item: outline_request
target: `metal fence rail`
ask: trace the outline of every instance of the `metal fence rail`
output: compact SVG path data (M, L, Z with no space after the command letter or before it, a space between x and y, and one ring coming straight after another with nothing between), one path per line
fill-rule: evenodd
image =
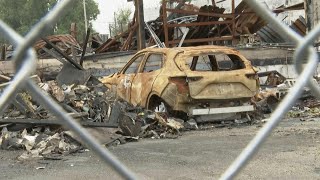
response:
M86 145L115 170L125 179L136 179L134 174L105 148L104 148L83 128L72 118L51 98L43 94L41 90L33 81L28 78L36 69L36 63L37 57L32 47L33 43L41 37L45 31L51 28L68 8L70 8L72 4L75 0L65 0L59 2L46 16L42 18L40 22L34 26L26 36L22 37L0 20L0 33L6 37L11 43L17 47L12 59L15 63L16 73L10 85L4 89L4 91L0 97L0 112L3 112L9 103L10 103L18 89L25 88L30 93L32 97L49 110L58 118L64 120L65 125L76 133Z
M135 175L123 164L114 157L107 149L102 147L91 135L74 120L69 116L64 111L54 100L49 97L44 95L41 90L33 81L28 78L36 69L36 53L32 48L32 44L43 35L44 32L54 26L58 19L70 6L76 0L65 0L59 2L39 23L35 25L25 37L22 37L0 20L0 33L10 41L14 45L17 47L13 57L15 63L16 71L15 75L9 86L7 86L0 97L0 113L3 113L7 106L11 101L18 90L24 88L31 94L33 98L43 105L54 114L58 118L64 120L64 124L78 135L86 145L115 170L125 179L136 179ZM294 86L272 115L269 120L221 177L221 179L231 179L237 175L243 167L247 164L270 134L275 127L279 124L283 117L290 109L301 94L304 87L309 86L315 96L320 97L320 87L312 81L312 77L318 65L318 57L316 51L312 45L314 41L320 34L320 25L317 25L314 30L309 33L305 38L301 37L288 27L275 18L275 16L262 5L254 0L245 0L252 8L266 20L273 25L282 36L287 36L296 43L297 47L294 58L296 70L299 74L299 78ZM302 61L305 57L309 57L307 62ZM307 63L303 69L302 65L303 63Z
M290 109L294 105L295 101L299 98L305 86L309 86L313 93L316 97L320 98L320 92L319 85L315 84L312 80L313 75L317 68L319 60L316 51L312 45L314 41L320 33L320 24L304 38L303 38L281 22L269 11L260 3L255 0L245 0L252 8L255 11L263 18L273 25L279 33L283 36L287 36L296 43L297 49L294 55L294 61L296 70L299 74L297 81L288 94L284 99L279 105L277 109L273 112L269 120L261 130L256 135L242 152L221 177L220 179L231 179L236 176L239 172L248 162L254 155L258 151L260 147L267 138L271 133L274 128L280 123L284 116ZM304 58L302 57L308 57L307 65L303 68L302 66Z

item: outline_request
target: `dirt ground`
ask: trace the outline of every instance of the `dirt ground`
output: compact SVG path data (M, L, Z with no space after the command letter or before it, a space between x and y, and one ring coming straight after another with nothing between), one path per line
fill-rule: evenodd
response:
M228 128L213 128L206 130L201 130L188 132L184 132L182 136L177 139L164 139L158 140L150 139L146 139L114 147L109 148L115 155L131 169L135 172L139 179L217 179L224 171L241 151L260 128L255 125L250 126L243 126ZM287 119L274 132L263 147L251 162L240 173L237 179L320 179L320 147L319 143L320 123L320 119L315 119L304 121L297 119ZM121 179L118 175L98 159L91 151L67 156L62 160L39 160L24 162L18 162L15 158L23 152L19 151L0 151L0 179L18 179L25 180L44 179L48 180L52 179L72 179L76 180L101 179ZM37 169L37 167L42 167L45 169Z

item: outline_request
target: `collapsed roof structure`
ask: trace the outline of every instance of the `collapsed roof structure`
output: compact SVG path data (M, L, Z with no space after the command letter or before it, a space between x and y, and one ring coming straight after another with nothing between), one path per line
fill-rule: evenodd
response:
M165 47L189 46L213 44L218 45L235 45L243 43L242 37L250 37L249 40L243 41L252 43L258 41L268 43L290 43L290 41L280 36L270 24L256 14L246 2L242 0L236 7L234 0L231 1L231 13L224 8L219 6L219 4L214 2L210 5L206 5L198 7L184 0L173 0L169 1L163 1L160 10L158 19L153 20L145 23L145 31L146 43L148 47L152 46ZM127 30L109 39L94 51L100 53L114 51L124 51L137 49L138 39L136 35L140 22L137 18L137 13L136 11L134 17ZM301 16L289 26L302 36L306 34L306 20ZM279 14L287 11L300 10L304 10L304 2L290 6L281 6L273 10L274 13Z

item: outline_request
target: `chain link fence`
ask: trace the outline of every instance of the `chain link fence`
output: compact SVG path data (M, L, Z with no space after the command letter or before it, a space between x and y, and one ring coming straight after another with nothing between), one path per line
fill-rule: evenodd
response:
M24 89L28 91L32 97L49 110L58 118L64 121L64 125L75 132L85 143L87 147L94 151L103 161L109 165L125 179L137 179L134 174L105 148L100 145L92 136L73 119L51 98L43 94L40 88L28 77L36 71L37 59L35 51L32 49L32 45L48 30L57 22L72 4L76 0L65 0L59 2L39 23L35 25L25 37L22 37L0 20L0 34L17 47L12 60L14 61L16 69L16 73L9 86L6 87L0 97L0 113L3 113L19 89ZM257 134L221 177L221 179L233 179L240 171L251 159L271 133L274 128L280 123L284 115L288 112L295 102L300 96L304 87L308 86L316 97L320 97L320 90L319 85L312 81L312 77L318 65L318 58L317 53L313 45L314 42L320 34L320 24L315 27L307 36L303 38L281 22L263 5L255 0L245 0L258 14L274 26L281 35L289 37L296 44L297 48L294 55L294 61L296 70L299 75L295 85L271 116L269 120L261 130Z

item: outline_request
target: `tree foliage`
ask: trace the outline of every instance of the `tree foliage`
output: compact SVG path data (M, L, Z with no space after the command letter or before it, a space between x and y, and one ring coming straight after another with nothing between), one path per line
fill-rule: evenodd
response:
M23 35L27 33L31 28L35 24L60 0L0 0L0 18L15 30L19 33ZM85 33L84 22L83 1L78 0L73 3L73 7L69 9L65 16L60 19L57 24L52 30L51 34L65 34L70 32L70 27L73 22L77 23L78 32L79 38ZM91 22L96 19L99 12L98 5L92 0L86 0L87 18L89 22L89 27L92 27Z
M12 28L18 32L18 33L23 34L27 33L31 26L37 22L38 20L39 22L39 17L41 17L47 13L48 9L51 2L48 0L40 0L42 1L34 0L0 0L0 18L5 22L9 24Z
M129 24L131 20L130 17L132 13L131 9L127 8L123 8L118 10L118 13L115 13L115 18L116 22L115 23L111 29L112 32L111 33L113 36L125 31L128 29L128 24Z
M77 0L67 14L57 23L57 27L55 33L60 34L64 34L69 33L71 23L77 23L77 25L78 37L81 38L85 35L86 31L85 29L84 16L82 0ZM92 0L86 0L86 11L87 15L88 25L92 30L92 26L91 22L96 19L98 14L100 13L98 7L97 3Z

